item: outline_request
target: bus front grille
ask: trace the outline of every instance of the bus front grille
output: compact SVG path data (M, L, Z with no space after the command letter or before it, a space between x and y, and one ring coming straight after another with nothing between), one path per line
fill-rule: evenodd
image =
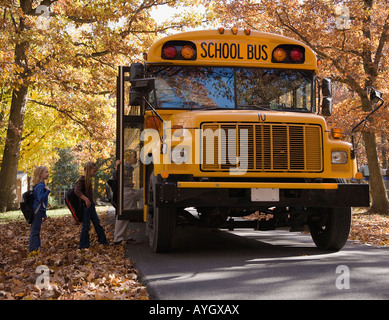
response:
M247 123L242 124L228 123L204 123L202 127L201 148L201 171L228 171L235 168L253 172L321 172L323 168L322 140L321 127L316 125L273 123L269 124Z

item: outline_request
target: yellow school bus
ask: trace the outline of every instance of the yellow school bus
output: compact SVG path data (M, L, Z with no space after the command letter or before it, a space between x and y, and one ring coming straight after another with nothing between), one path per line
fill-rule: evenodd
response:
M155 252L168 252L174 248L176 225L194 225L203 227L232 229L246 227L258 230L272 230L285 227L291 231L309 230L316 247L327 250L340 250L346 242L351 225L351 206L369 206L368 184L358 184L355 155L352 145L341 140L341 132L328 127L324 116L332 114L331 79L317 79L318 65L314 52L302 42L283 36L255 31L219 28L215 30L186 32L165 37L152 45L144 56L144 63L134 63L127 67L119 67L117 94L117 156L121 161L118 189L118 214L120 219L141 220L145 222L151 248ZM246 219L250 214L256 219Z

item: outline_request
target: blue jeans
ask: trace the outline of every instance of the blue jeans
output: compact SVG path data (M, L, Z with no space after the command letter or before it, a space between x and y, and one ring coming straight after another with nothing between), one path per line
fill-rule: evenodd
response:
M44 215L43 213L38 211L35 216L33 221L31 225L29 243L29 252L36 251L41 248L40 233L41 229L42 221Z
M102 244L108 244L105 233L103 228L100 224L100 221L97 214L94 203L92 203L91 207L87 208L85 204L82 204L83 216L82 230L81 231L79 249L89 248L90 244L89 234L90 228L90 222L92 221L95 230L98 238L98 242Z

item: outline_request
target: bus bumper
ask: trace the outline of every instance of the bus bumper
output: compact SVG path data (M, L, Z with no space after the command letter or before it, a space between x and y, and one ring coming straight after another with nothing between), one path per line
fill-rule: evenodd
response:
M204 182L178 181L176 182L158 182L156 186L157 196L157 206L172 206L187 207L191 206L212 207L231 207L235 206L240 207L317 207L369 207L369 184L337 183L296 183L258 182Z

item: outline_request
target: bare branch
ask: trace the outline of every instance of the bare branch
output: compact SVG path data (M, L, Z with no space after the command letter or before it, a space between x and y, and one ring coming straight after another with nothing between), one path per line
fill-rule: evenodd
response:
M378 66L383 55L383 50L385 46L389 39L389 15L388 15L385 21L385 24L382 31L377 49L374 60L374 64L378 70Z

